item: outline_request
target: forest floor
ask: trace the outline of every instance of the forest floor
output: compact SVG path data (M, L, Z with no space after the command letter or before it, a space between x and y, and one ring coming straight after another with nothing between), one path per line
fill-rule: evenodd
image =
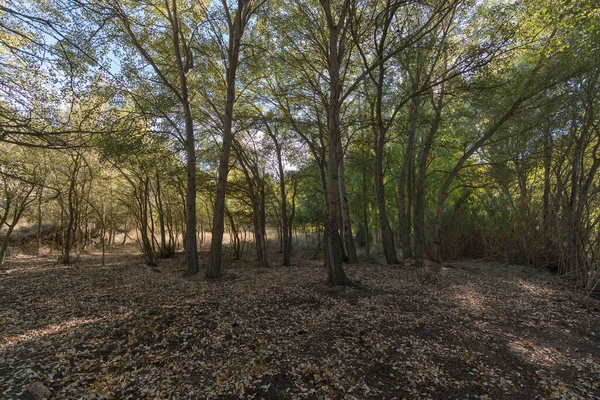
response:
M412 398L433 399L589 399L600 398L600 314L597 301L582 301L581 295L565 288L552 275L516 266L462 262L438 269L360 264L346 267L348 276L366 286L362 289L327 288L324 284L326 271L314 261L300 260L295 267L254 268L251 261L228 262L224 279L209 283L201 277L183 277L183 258L160 260L157 268L146 267L139 255L112 256L103 268L98 257L85 257L70 266L59 265L55 258L26 256L13 258L0 274L0 399L32 399L26 387L33 382L43 382L55 398L174 399L392 399Z

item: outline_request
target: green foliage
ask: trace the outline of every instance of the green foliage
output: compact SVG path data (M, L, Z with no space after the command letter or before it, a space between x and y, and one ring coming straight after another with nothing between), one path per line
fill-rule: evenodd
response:
M340 160L344 161L347 198L356 241L364 247L368 233L378 240L381 224L375 201L375 158L378 140L382 140L384 206L396 240L400 237L402 205L406 211L411 246L423 239L428 249L440 241L443 257L496 256L527 263L541 263L556 257L595 260L597 237L598 66L600 62L600 13L593 0L456 2L442 0L424 3L352 1L340 50ZM91 221L111 229L157 227L161 216L175 236L183 232L186 174L185 103L189 103L194 130L198 224L210 230L224 122L229 54L229 18L237 12L234 3L228 11L221 2L140 2L136 0L86 3L36 1L22 4L11 2L0 13L0 141L5 148L1 166L14 186L23 181L42 189L44 222L64 226L70 181L76 181L80 228ZM280 229L282 204L295 209L293 228L312 230L324 226L327 166L331 75L328 18L339 19L343 2L331 2L332 16L319 1L305 0L297 2L267 1L246 21L235 85L234 158L230 162L227 208L231 225L249 228L255 220L251 197L261 197L268 227ZM176 59L183 60L189 100L182 98L182 83ZM32 202L24 212L26 220L36 220L37 210ZM74 160L80 157L83 164L80 172L74 171ZM426 226L417 226L417 208ZM282 160L284 176L280 176L277 154ZM281 199L281 179L288 198ZM174 5L180 20L173 25ZM149 207L144 218L140 201ZM569 245L576 238L583 247ZM406 191L400 204L399 188Z

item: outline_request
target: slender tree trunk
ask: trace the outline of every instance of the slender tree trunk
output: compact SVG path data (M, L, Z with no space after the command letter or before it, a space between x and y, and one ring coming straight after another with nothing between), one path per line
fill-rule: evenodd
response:
M82 249L86 250L89 244L90 233L89 230L89 219L88 212L89 196L88 194L88 199L86 203L84 212L85 214L84 221L83 237L84 237Z
M292 247L292 237L293 225L296 212L296 203L297 183L296 179L293 184L293 187L291 203L291 212L288 221L288 233L289 245L288 245L290 257L291 259ZM296 230L296 247L298 244L298 235ZM291 265L290 261L287 265ZM285 254L285 249L284 252Z
M343 234L347 258L348 256L348 263L353 264L358 263L358 259L351 226L351 222L348 203L348 198L346 186L344 162L342 153L340 154L340 158L338 166L339 188L339 194L341 205L343 230Z
M543 232L544 244L547 254L551 249L551 240L550 236L551 224L550 198L551 186L551 176L552 154L552 147L551 143L552 141L550 128L548 128L544 135L544 176L543 199Z
M157 248L161 247L156 238L155 231L155 222L154 215L150 201L150 194L148 191L147 199L148 209L148 213L150 221L149 229L150 233L149 238L150 238L150 242L154 253L156 253L156 248Z
M384 254L387 264L393 265L398 263L393 233L387 216L386 208L383 169L383 139L377 132L379 138L375 146L375 154L374 177L376 200L378 211L380 228Z
M410 190L408 183L410 181L409 176L413 174L412 167L411 169L416 137L417 121L420 105L420 100L416 97L411 101L411 106L409 128L407 134L407 145L400 173L398 185L398 226L400 238L400 242L404 259L412 257L411 241L410 204L407 200L407 188Z
M10 224L12 225L9 225L7 231L6 231L3 239L2 244L0 247L0 266L1 268L4 264L6 255L8 248L9 240L14 228L14 224Z
M105 219L106 221L105 212L105 208L104 201L102 202L101 215L101 231L100 235L101 241L101 252L102 250L101 265L105 267L105 244L106 226ZM109 238L110 240L110 235Z
M185 224L185 246L187 270L189 275L194 275L198 273L199 269L196 235L196 167L195 141L193 133L193 129L191 125L191 113L190 116L190 124L186 123L187 141L186 151L187 157L186 169L187 177Z
M25 194L20 204L16 203L13 213L13 217L11 223L7 225L7 230L4 236L2 243L0 247L0 267L2 267L4 263L10 237L13 231L20 219L24 211L27 207L29 203L29 199L35 188L35 186L31 186L29 190ZM5 212L0 221L0 227L5 224L9 214L11 200L8 197L5 207Z
M365 240L366 256L369 257L370 255L370 249L371 241L369 237L370 232L369 229L369 224L368 211L369 203L367 200L367 192L366 175L366 171L367 170L363 169L362 174L362 190L363 194L362 198L363 206L363 227L365 236Z
M287 197L285 181L285 175L281 151L282 151L281 147L274 135L272 137L275 143L279 175L279 185L281 201L281 208L283 232L283 260L282 265L287 266L291 265L291 237L290 233L291 225L288 220L287 201Z
M261 235L263 243L262 247L263 251L263 257L262 261L265 266L269 266L268 253L268 241L266 229L266 207L265 186L264 175L260 181L259 197L260 205L259 211Z
M19 205L15 205L15 209L14 209L12 221L8 226L3 239L2 244L0 247L0 266L1 268L4 264L10 238L15 227L19 220L22 213L24 209L24 204L23 206ZM7 210L8 212L8 205Z
M183 47L185 54L182 53L182 46L180 46L180 38L181 34L176 0L172 0L172 14L170 14L173 41L181 93L181 101L183 109L185 126L185 141L184 145L186 156L186 190L185 213L185 246L187 273L189 275L194 275L198 273L199 269L196 234L196 159L194 130L190 99L188 89L187 73L191 67L191 53L187 50L185 44Z
M232 214L226 208L226 214L229 220L230 226L230 231L229 233L231 246L234 253L234 259L239 260L241 256L240 251L239 242L239 238L235 221Z
M261 207L262 200L253 193L251 200L253 207L253 223L255 242L256 251L257 257L257 262L261 264L267 264L266 249L266 242L265 238L264 225L262 224L263 214L263 207Z
M70 253L72 246L72 237L74 229L75 223L75 212L74 197L79 166L79 160L77 156L73 164L73 169L72 173L70 177L70 183L68 193L68 221L65 233L63 257L62 262L65 264L69 264L71 260L70 257Z
M325 214L324 215L324 220L327 221L329 213L329 200L328 181L327 164L319 164L320 173L321 181L321 189L323 196ZM329 259L327 252L330 250L326 243L326 235L327 223L325 223L324 227L323 238L323 242L326 244L323 247L324 257L326 260ZM340 239L340 243L342 246L335 248L340 253L336 256L343 260L345 256L343 246L343 243ZM321 236L320 227L318 227L319 231L319 240L317 250L318 253L321 249ZM334 217L339 221L339 207L334 210ZM339 236L339 232L337 232L338 238Z
M146 264L150 266L156 266L154 250L151 239L148 234L149 230L148 222L149 218L148 212L149 206L149 177L147 176L144 181L141 194L140 205L141 217L140 219L141 227L140 231L142 239L142 244L144 252L146 259Z
M156 199L158 211L159 222L160 236L160 240L159 253L161 258L165 258L170 255L167 247L166 230L165 222L164 209L162 201L162 197L160 180L160 176L158 170L156 172Z
M214 211L213 215L211 248L209 258L208 268L206 274L210 278L217 278L221 276L222 254L222 244L224 229L224 217L225 199L229 166L229 160L231 145L231 126L224 130L223 141L221 149L218 173L217 190L216 194Z
M423 260L425 255L426 242L425 231L425 198L427 163L434 139L439 129L441 122L441 116L443 100L443 96L441 94L435 107L436 113L433 123L423 144L419 159L418 174L415 186L415 219L414 223L415 235L415 258L418 260Z
M40 254L41 252L41 245L42 239L41 241L42 219L42 210L43 190L43 186L42 186L38 189L37 198L38 201L37 204L37 253Z
M322 244L321 232L320 225L318 225L316 230L317 232L317 248L316 252L318 253L321 250Z
M338 221L339 199L338 162L338 149L340 145L340 109L339 96L340 92L339 69L337 54L338 35L337 30L330 27L330 72L331 87L329 99L328 120L328 129L327 188L327 214L325 231L326 263L328 270L328 286L348 285L348 280L343 269L343 244L339 232Z
M213 218L213 223L211 247L206 275L209 278L217 278L221 276L222 260L222 243L224 227L224 213L230 155L233 138L233 132L232 128L233 120L233 114L236 97L235 92L236 74L238 65L239 53L239 49L243 32L242 21L243 11L241 1L237 10L235 13L234 20L230 27L229 37L228 58L228 65L226 75L226 84L227 88L225 112L223 118L223 132L219 162L217 188Z

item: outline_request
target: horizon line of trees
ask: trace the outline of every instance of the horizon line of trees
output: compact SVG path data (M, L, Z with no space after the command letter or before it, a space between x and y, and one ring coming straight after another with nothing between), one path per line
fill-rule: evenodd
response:
M600 165L599 75L600 11L592 0L546 2L538 0L480 2L463 0L406 1L334 0L234 0L35 1L22 4L11 0L0 8L0 176L3 185L1 265L12 232L23 215L37 213L38 224L47 221L59 224L65 264L75 243L85 246L85 231L92 220L109 242L115 230L135 226L148 264L173 253L179 234L184 238L187 274L199 273L198 246L208 228L212 237L205 276L217 279L222 273L223 236L228 229L236 256L243 254L244 233L251 230L258 263L269 265L266 230L272 226L279 233L284 266L292 263L292 235L299 227L323 229L323 257L330 285L353 284L344 273L343 262L358 262L357 241L370 252L370 237L374 232L387 265L407 259L440 261L464 256L499 257L533 265L553 265L591 291L600 282L600 183L597 172Z

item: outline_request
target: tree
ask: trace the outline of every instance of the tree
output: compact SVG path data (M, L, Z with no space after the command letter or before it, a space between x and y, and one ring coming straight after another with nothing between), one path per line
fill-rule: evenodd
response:
M11 236L14 230L27 208L37 200L38 193L36 190L39 186L39 172L40 166L34 157L28 157L24 149L6 143L2 143L2 156L0 159L0 180L1 184L0 207L0 230L6 226L6 230L3 234L2 243L0 246L0 267L3 267ZM13 157L7 158L8 153Z
M222 258L222 243L224 228L225 204L231 147L234 137L233 127L235 103L237 99L236 92L236 77L240 60L240 52L244 33L252 17L257 12L264 1L238 0L236 9L230 9L230 5L227 0L221 0L227 29L222 32L216 25L213 29L215 39L219 45L220 52L223 59L225 71L225 88L226 94L224 112L219 112L220 108L213 104L213 109L217 110L222 127L221 147L220 151L215 202L213 215L211 247L206 275L210 278L217 278L221 276ZM228 38L228 44L224 43L224 38Z
M252 212L252 219L254 231L254 238L257 255L257 263L264 266L269 266L267 249L266 230L266 179L267 179L264 160L267 153L264 148L264 140L258 137L259 131L248 132L242 137L242 132L238 132L237 138L234 138L233 144L237 157L237 161L245 179L247 189L245 190Z
M276 165L279 187L280 205L281 209L283 258L282 265L287 266L291 265L292 239L292 233L295 210L295 202L297 186L297 179L292 175L291 212L288 212L288 191L286 185L286 177L289 175L285 173L284 160L284 147L289 139L286 137L285 130L279 127L276 121L273 124L268 116L261 115L265 131L273 143L276 159Z
M151 3L148 8L143 2L124 3L110 0L100 4L115 17L114 21L123 38L154 73L158 81L176 100L183 112L183 128L163 110L157 110L172 130L174 138L182 144L186 155L186 165L185 238L187 273L191 275L198 273L199 269L196 235L196 146L192 100L190 90L189 75L194 67L193 43L197 29L202 19L191 4L181 4L176 1ZM146 69L131 69L138 78L145 75ZM104 15L104 9L97 12ZM153 30L150 36L149 29ZM166 49L164 43L168 43Z

